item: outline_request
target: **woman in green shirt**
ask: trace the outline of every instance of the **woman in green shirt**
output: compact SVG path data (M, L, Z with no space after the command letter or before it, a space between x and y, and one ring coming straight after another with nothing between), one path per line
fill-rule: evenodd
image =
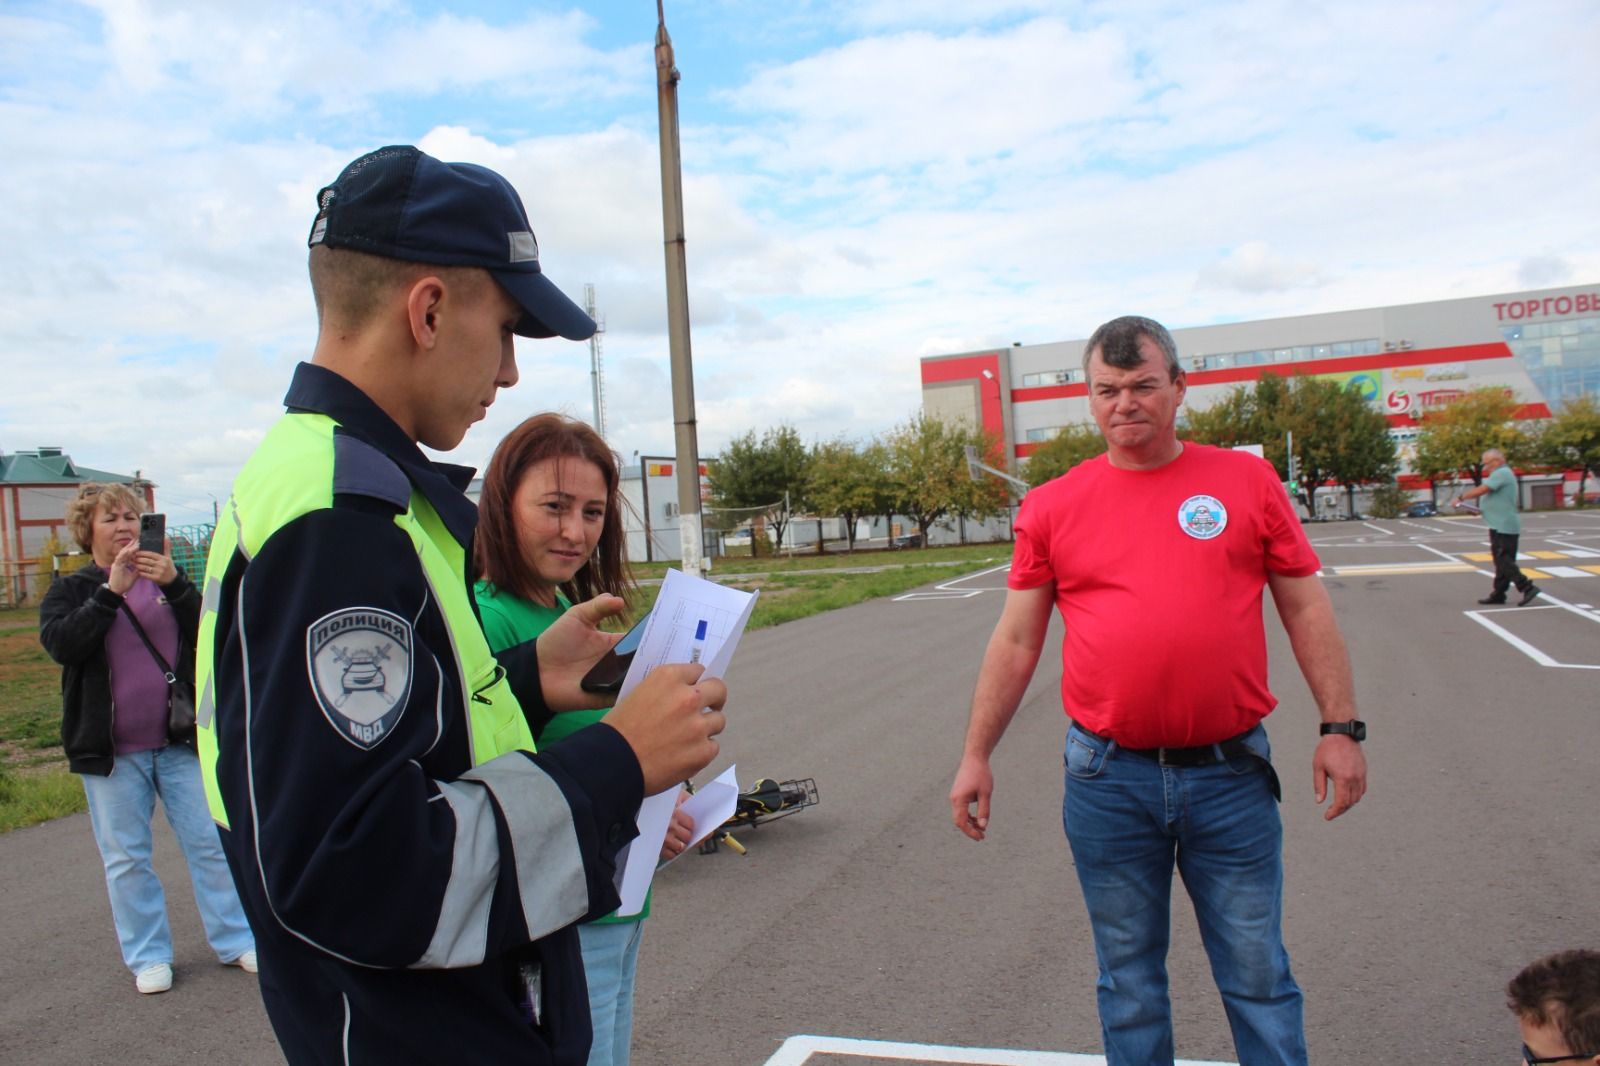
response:
M534 639L573 603L604 593L624 596L634 586L626 565L618 466L604 440L588 425L551 412L527 418L502 441L491 460L483 482L474 560L481 578L474 587L490 648L496 651ZM579 927L594 1033L588 1066L627 1066L630 1053L634 980L643 918L649 914L649 897L640 913L626 918L610 915ZM559 713L546 721L529 722L542 748L602 719L605 709ZM669 829L661 856L664 861L683 852L693 831L692 820L679 811Z

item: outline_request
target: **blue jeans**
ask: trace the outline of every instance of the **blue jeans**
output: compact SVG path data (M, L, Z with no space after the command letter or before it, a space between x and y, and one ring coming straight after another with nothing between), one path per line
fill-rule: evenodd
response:
M103 860L113 917L124 961L134 975L153 965L172 962L173 950L163 888L151 863L154 801L158 795L185 856L207 939L221 961L230 962L254 947L254 939L237 896L204 793L197 756L191 748L172 744L163 749L116 755L110 776L81 775L95 838Z
M636 966L643 925L641 921L584 924L578 927L591 1011L593 1040L587 1066L628 1066L630 1060Z
M1222 997L1241 1066L1307 1063L1301 993L1293 978L1281 936L1283 868L1281 823L1266 763L1244 755L1205 767L1169 768L1088 735L1075 726L1066 734L1064 824L1092 927L1098 966L1097 999L1108 1066L1148 1066L1175 1061L1166 962L1170 936L1170 896L1174 863L1191 897L1215 981ZM1243 739L1264 760L1271 755L1264 730L1258 727Z

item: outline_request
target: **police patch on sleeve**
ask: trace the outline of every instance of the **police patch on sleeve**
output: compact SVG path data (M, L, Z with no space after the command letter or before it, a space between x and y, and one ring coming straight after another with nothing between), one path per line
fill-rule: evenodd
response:
M312 623L307 631L307 664L312 689L327 720L345 740L368 751L381 743L397 724L407 705L412 677L413 632L409 622L395 614L374 608L349 608L333 612Z
M1195 495L1185 500L1179 508L1178 521L1181 529L1188 535L1196 539L1207 540L1218 536L1226 527L1228 518L1226 509L1220 500L1208 495Z

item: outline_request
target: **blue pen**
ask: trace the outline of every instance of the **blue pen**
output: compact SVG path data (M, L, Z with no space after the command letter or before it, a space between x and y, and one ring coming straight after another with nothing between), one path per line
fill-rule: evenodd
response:
M693 644L691 645L689 663L697 663L701 660L708 624L706 620L702 619L698 621Z

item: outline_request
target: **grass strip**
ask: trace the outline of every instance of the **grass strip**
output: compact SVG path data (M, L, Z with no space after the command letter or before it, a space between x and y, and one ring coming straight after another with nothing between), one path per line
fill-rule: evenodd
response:
M6 832L84 811L87 807L83 786L76 775L62 767L35 774L22 775L0 769L0 833Z
M0 833L87 809L80 781L66 769L60 746L60 667L47 658L37 640L37 608L0 610ZM728 556L715 561L712 578L732 587L762 592L748 628L764 628L906 591L1006 562L1010 556L1010 544L982 544L942 548L753 558ZM673 563L635 564L635 576L651 583L640 586L628 613L635 619L655 603L661 578Z

